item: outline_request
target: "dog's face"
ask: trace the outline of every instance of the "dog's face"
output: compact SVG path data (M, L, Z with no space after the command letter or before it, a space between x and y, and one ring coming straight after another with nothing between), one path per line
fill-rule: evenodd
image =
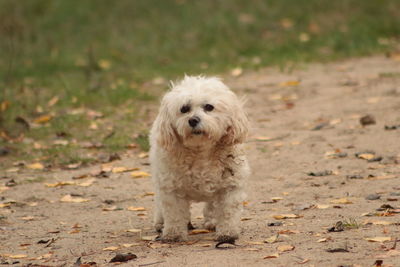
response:
M186 147L197 148L218 144L231 145L237 143L243 142L246 136L248 128L248 121L241 104L234 93L227 88L221 81L215 78L193 77L187 77L178 84L173 86L172 90L165 95L162 102L159 114L154 125L153 130L158 132L158 140L159 144L166 148L173 146L176 142L180 143Z

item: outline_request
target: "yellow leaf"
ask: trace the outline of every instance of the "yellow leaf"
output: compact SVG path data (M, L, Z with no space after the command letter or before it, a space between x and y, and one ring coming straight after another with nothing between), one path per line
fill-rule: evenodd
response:
M117 206L113 206L111 207L105 207L101 210L106 211L114 211L118 209Z
M110 246L112 247L108 247L101 249L104 251L115 251L119 249L121 247L115 246Z
M308 33L302 32L304 33L300 33L299 38L300 41L303 42L308 42L310 39L310 37Z
M392 238L390 237L375 237L371 238L363 238L366 240L370 242L384 242L391 241Z
M34 163L26 165L27 168L36 170L40 170L44 169L44 165L41 163Z
M92 178L87 180L84 182L78 183L76 184L83 187L87 187L92 185L96 180L95 178Z
M10 102L8 101L2 101L0 104L0 111L5 112L3 111L7 110L10 104Z
M279 85L279 86L284 87L298 86L300 83L300 81L288 81L284 82L281 82Z
M50 187L60 187L68 185L74 185L77 183L73 181L59 181L61 182L53 183L54 184L49 183L45 183L45 186Z
M8 255L9 258L16 259L22 259L27 257L27 255L21 254L18 254L14 255Z
M3 208L11 206L11 204L9 203L0 203L0 208Z
M98 61L98 64L101 69L106 70L110 69L111 65L111 62L107 60L103 59L102 59Z
M211 231L207 229L195 229L191 231L190 231L189 235L194 235L201 234L210 233Z
M121 173L131 171L138 170L138 168L134 168L120 167L115 167L111 169L112 173Z
M129 248L135 246L139 246L142 244L138 243L127 243L120 245L125 248Z
M328 238L324 238L317 240L318 243L325 242L327 242Z
M291 245L282 245L280 246L279 247L278 245L277 250L281 252L285 252L294 250L295 247Z
M156 194L153 192L145 192L142 196L142 197L149 196L153 196Z
M150 236L143 236L142 235L141 240L146 241L153 241L157 236L158 235L154 235Z
M132 173L131 171L131 176L134 178L142 178L150 176L150 174L146 172L142 171L133 171Z
M149 153L145 152L143 152L139 154L138 157L142 159L143 158L147 158L149 155Z
M374 158L375 156L374 154L370 153L361 153L363 154L358 154L357 157L363 159L369 160Z
M135 233L139 233L143 230L139 229L132 228L132 229L125 230L127 231L125 232Z
M340 198L338 199L334 199L330 201L330 203L335 204L352 204L354 203L349 200L350 199L344 198Z
M34 123L43 124L48 122L53 118L52 115L44 115L40 116L33 120Z
M238 67L236 68L235 68L231 70L231 75L235 77L239 76L243 73L243 69L239 67Z
M127 210L132 211L146 211L146 208L142 207L136 207L130 206L132 207L128 207Z
M302 216L295 214L282 214L278 215L273 215L273 218L278 219L292 219L301 218Z
M27 216L20 218L25 221L31 221L35 219L33 216Z
M58 96L54 96L53 98L49 100L48 105L50 107L54 106L59 100L59 97Z
M326 209L330 207L330 205L324 204L317 204L315 207L319 209Z
M264 259L278 258L279 256L279 254L277 253L273 254L272 254L264 257Z
M62 202L79 203L91 201L89 199L85 199L80 197L73 197L69 194L67 195L66 195L59 200Z
M266 136L258 136L254 138L258 141L269 141L273 138Z
M278 240L279 234L275 234L277 235L274 235L264 240L265 243L270 243L270 244L274 243Z
M249 251L260 251L260 248L245 248L242 250Z

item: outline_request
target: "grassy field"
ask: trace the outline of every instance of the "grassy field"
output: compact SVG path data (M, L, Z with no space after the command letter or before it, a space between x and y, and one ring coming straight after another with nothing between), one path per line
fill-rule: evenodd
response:
M146 128L138 114L142 107L157 97L150 88L166 88L168 79L176 79L184 74L222 73L238 67L249 69L255 69L265 66L278 66L283 70L304 62L320 61L324 62L344 58L361 56L391 51L399 45L400 33L400 1L379 0L273 0L267 1L223 0L219 1L149 0L138 1L124 0L113 1L103 0L30 0L24 1L0 0L0 155L0 166L17 160L38 161L60 166L76 163L87 163L98 160L98 156L88 155L82 147L94 146L95 151L108 153L125 150L127 145L138 142L144 151L149 147L145 140Z

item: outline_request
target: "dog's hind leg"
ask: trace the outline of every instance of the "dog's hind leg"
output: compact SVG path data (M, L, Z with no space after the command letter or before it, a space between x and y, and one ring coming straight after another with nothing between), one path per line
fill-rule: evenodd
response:
M204 226L206 229L214 231L216 227L216 221L215 206L213 202L206 202L204 208L203 207L204 222Z

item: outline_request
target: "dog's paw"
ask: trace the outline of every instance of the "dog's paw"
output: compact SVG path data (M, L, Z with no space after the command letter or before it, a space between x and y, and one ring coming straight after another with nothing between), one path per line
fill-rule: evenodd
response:
M204 228L211 231L215 231L216 230L216 226L215 223L214 223L210 221L206 221L205 223L204 221Z
M188 240L187 235L168 234L167 234L163 234L161 237L161 242L166 243L170 243L183 242Z
M159 233L161 233L163 228L163 223L158 223L154 224L154 226L155 230Z
M235 240L239 239L237 235L233 236L229 235L217 235L216 239L214 240L219 243L224 243L235 244Z

